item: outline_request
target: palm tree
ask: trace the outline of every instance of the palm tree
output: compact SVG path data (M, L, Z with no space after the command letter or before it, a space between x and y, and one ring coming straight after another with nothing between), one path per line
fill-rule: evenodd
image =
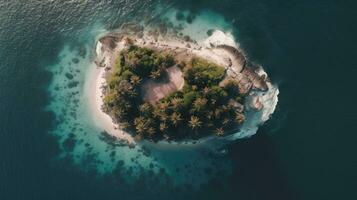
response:
M165 132L167 130L168 126L167 127L166 123L162 122L164 123L160 123L159 128L161 132Z
M141 113L146 114L147 114L151 113L152 109L152 107L149 103L145 102L147 103L142 103L144 104L140 105L139 109Z
M139 117L138 117L134 119L134 123L136 131L138 134L142 134L146 132L151 124L152 124L152 120L151 119L147 119L141 116Z
M224 135L224 130L221 126L219 129L218 127L215 131L216 135L220 136Z
M123 108L117 107L119 108L115 107L112 112L114 114L115 118L120 120L124 118L125 117L125 113L126 113Z
M194 104L194 110L199 112L200 111L203 109L207 102L207 99L205 98L200 98L202 97L198 98L194 101L193 106Z
M223 127L224 126L227 126L230 121L228 118L224 118L222 122Z
M117 106L119 108L123 109L125 111L129 110L132 106L131 103L130 104L127 100L123 99L118 99L116 107Z
M162 110L157 106L155 106L153 112L153 116L156 117L160 117L161 113L162 115Z
M201 123L199 118L195 116L191 116L191 119L189 121L189 126L194 130L202 126L200 125L203 123Z
M157 69L159 70L152 71L149 76L149 77L153 79L157 79L161 77L162 71L161 69Z
M184 101L180 98L174 97L175 98L171 99L171 103L173 108L176 110L182 105L182 101Z
M181 115L181 114L174 112L171 116L171 120L173 125L176 127L178 123L182 120Z
M162 121L166 121L169 117L166 112L167 112L167 110L169 106L169 102L163 101L165 102L160 102L155 108L154 113L153 111L154 116L159 117L160 120Z
M133 87L131 83L126 80L124 80L120 81L120 82L116 88L117 91L121 94L125 95L127 92L132 91Z
M132 77L131 75L130 81L134 86L139 85L141 81L141 78L139 76L135 75L133 75Z
M161 112L159 116L159 119L164 122L170 117L164 112Z
M206 86L203 90L204 95L208 95L211 90L211 89L207 87Z
M242 124L245 120L245 116L241 113L237 112L234 114L236 114L235 119L238 124Z
M134 119L134 123L136 131L137 134L141 135L145 132L146 128L145 125L145 121L144 117L138 117Z

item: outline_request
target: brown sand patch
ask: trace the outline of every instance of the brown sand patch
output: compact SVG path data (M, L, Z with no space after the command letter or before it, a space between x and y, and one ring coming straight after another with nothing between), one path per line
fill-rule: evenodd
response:
M145 82L142 88L143 95L143 99L153 104L173 92L181 89L184 85L184 81L182 71L176 66L174 66L167 69L166 69L168 77L168 81L162 82L156 82L152 80L149 80Z

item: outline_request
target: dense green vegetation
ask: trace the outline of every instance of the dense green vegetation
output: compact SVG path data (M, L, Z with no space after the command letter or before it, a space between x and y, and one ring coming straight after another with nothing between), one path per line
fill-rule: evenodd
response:
M167 137L171 139L196 138L211 134L223 135L233 131L244 121L243 108L243 98L239 93L238 84L233 80L227 81L222 87L218 85L224 78L226 73L224 68L208 62L202 59L196 58L187 63L180 63L179 65L183 71L185 82L184 88L180 91L175 92L153 105L143 100L141 92L142 83L147 79L152 79L158 81L164 80L166 73L165 69L176 64L173 57L164 53L159 53L149 49L133 46L121 52L114 67L113 72L107 80L109 85L106 89L104 101L104 110L113 117L115 121L139 138L146 138L157 140Z

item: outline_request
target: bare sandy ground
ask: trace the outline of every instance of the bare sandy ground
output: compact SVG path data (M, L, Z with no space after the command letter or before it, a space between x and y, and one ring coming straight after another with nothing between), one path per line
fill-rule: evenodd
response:
M134 138L128 133L124 131L116 124L113 121L109 115L102 111L103 99L103 94L102 87L106 85L106 81L105 77L106 71L105 67L98 67L93 64L92 68L87 76L88 81L88 85L86 87L86 91L90 109L93 114L92 115L93 122L94 124L119 140L132 144L135 144ZM104 58L106 58L102 64L106 66L110 66L114 62L108 54L103 54L105 55L100 55ZM101 45L98 43L97 52L99 52Z
M167 69L166 70L168 75L168 79L167 82L156 82L152 80L149 80L143 84L142 90L144 95L144 100L149 102L153 104L159 100L165 97L171 93L178 90L182 89L184 85L184 79L182 75L182 71L176 66L174 66Z

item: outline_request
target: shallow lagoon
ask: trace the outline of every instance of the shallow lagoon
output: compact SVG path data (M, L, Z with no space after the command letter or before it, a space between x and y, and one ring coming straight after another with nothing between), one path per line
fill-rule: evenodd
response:
M162 142L157 144L143 141L139 142L135 145L127 145L109 135L93 115L90 104L92 89L91 85L97 70L93 60L95 56L95 40L108 31L98 27L93 27L93 31L89 31L89 35L84 35L90 42L79 48L64 47L59 56L59 62L48 68L53 75L53 80L49 88L52 100L48 108L56 114L58 126L51 132L60 139L62 152L60 158L70 158L85 171L94 170L103 175L109 175L120 168L126 181L131 182L138 181L142 174L150 174L159 178L169 179L174 184L184 185L186 184L198 186L215 177L218 172L223 176L231 173L230 162L225 156L225 145L231 141L255 134L262 119L260 115L252 116L250 121L243 127L241 132L223 139L203 139L197 143L182 144ZM175 26L179 26L183 35L188 35L199 43L205 45L206 41L232 44L234 39L231 33L233 27L218 14L213 12L204 12L200 15L196 15L192 23L188 23L184 20L177 20L177 12L172 9L162 16L162 20L168 20ZM222 35L209 37L208 31L217 28L227 31L227 35ZM276 106L276 102L270 105L268 101L267 105L273 110L267 110L263 120L267 120ZM183 15L187 17L189 13L185 11ZM277 95L274 90L271 95ZM98 33L95 29L103 31ZM217 19L212 23L213 18ZM239 46L235 41L234 45Z

